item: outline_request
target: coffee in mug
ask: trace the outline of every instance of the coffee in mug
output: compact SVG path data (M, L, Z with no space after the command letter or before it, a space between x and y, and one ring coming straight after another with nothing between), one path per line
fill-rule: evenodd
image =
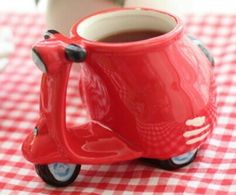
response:
M118 32L102 38L98 41L102 42L113 43L118 43L131 42L144 40L152 38L157 37L164 34L165 33L161 31L147 30L139 29L141 30L126 31L122 32Z

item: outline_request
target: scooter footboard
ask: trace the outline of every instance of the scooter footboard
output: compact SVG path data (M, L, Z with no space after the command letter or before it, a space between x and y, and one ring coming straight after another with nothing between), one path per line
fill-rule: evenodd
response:
M111 163L134 159L142 156L142 152L132 148L116 135L113 131L106 127L96 122L92 122L82 126L74 128L67 129L66 138L67 142L67 146L65 146L67 149L71 159L75 162L82 164L90 164Z

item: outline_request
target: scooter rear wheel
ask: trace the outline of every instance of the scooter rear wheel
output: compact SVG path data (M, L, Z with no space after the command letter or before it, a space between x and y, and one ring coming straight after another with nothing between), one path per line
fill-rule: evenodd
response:
M196 149L191 151L175 157L169 158L171 159L163 160L159 160L159 165L162 169L169 170L173 170L184 167L185 166L189 164L195 160L198 150Z
M81 165L71 164L57 163L53 163L51 164L44 164L46 165L36 164L35 166L36 172L43 181L52 186L59 187L64 187L74 182L74 181L77 177L80 171Z
M173 157L169 159L164 160L154 159L145 159L145 161L150 162L148 163L154 164L162 169L169 170L175 170L183 167L189 164L195 160L198 150L199 149L196 149L191 151L175 157Z

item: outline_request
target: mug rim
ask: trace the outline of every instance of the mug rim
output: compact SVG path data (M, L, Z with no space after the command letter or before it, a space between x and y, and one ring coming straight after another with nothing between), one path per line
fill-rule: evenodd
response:
M82 18L76 22L75 22L70 31L71 38L76 41L83 45L91 47L95 47L98 49L108 48L113 49L117 48L120 49L129 47L131 50L132 48L135 50L141 47L149 47L153 46L153 45L162 47L162 46L170 44L173 41L177 39L182 35L183 31L183 23L181 19L177 16L173 14L168 12L155 9L139 7L130 7L128 8L114 8L97 12ZM168 16L173 18L176 23L175 27L171 30L163 35L152 38L131 42L114 43L102 42L94 40L90 40L80 36L77 30L79 25L83 22L92 17L102 14L119 11L128 11L131 10L140 10L157 12Z

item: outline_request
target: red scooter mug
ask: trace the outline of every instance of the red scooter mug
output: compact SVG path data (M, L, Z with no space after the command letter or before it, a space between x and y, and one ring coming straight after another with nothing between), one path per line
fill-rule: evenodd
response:
M41 82L40 109L39 119L33 132L28 135L23 144L22 150L26 159L35 164L38 175L48 184L56 186L65 186L73 182L79 173L81 164L95 164L112 163L140 158L151 159L158 166L165 169L171 170L185 166L195 159L198 149L210 135L216 120L216 94L214 78L212 70L214 62L212 57L200 41L185 34L182 21L172 14L151 9L135 8L127 8L123 9L113 9L94 14L79 21L72 27L70 39L54 30L49 30L45 35L45 39L33 46L33 60L43 73ZM90 120L87 124L72 128L66 126L66 92L71 67L73 62L81 62L81 74L78 89L88 109Z

